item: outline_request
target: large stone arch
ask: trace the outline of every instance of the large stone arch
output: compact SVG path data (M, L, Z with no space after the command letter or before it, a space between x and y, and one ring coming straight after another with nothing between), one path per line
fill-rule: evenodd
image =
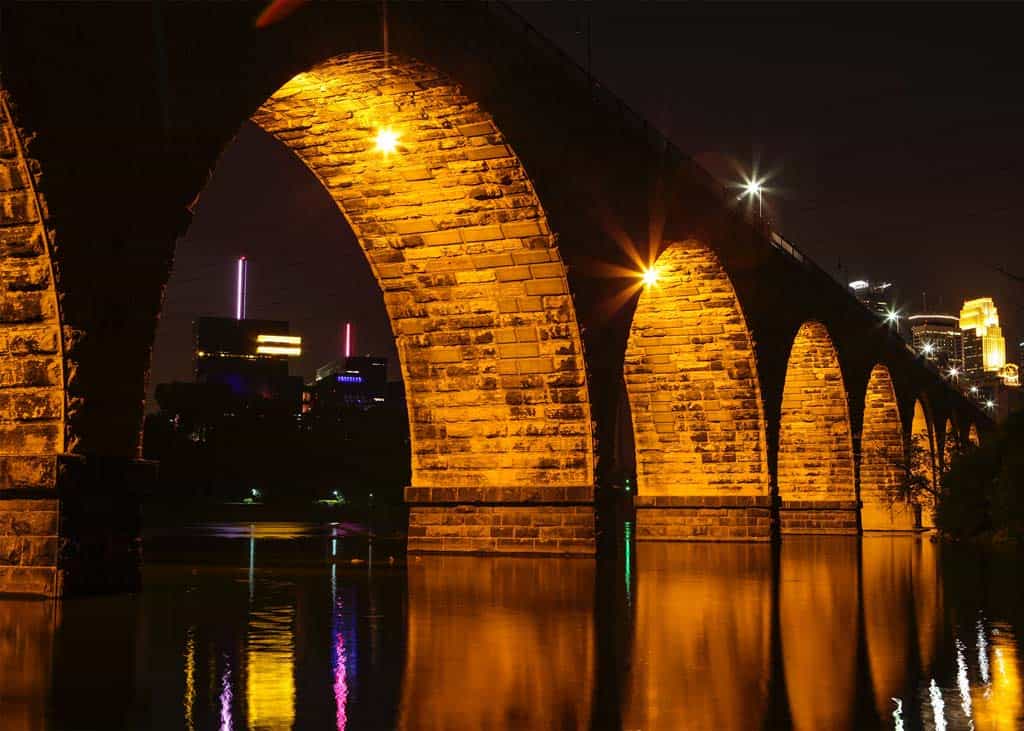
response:
M955 455L961 451L960 440L953 423L948 417L945 421L942 439L941 460L941 473L945 474L950 468Z
M856 497L852 440L847 396L837 352L826 327L816 320L802 324L795 336L788 360L781 410L777 467L777 482L780 501L780 530L785 533L844 533L857 531Z
M916 507L900 493L905 461L905 442L898 404L889 370L886 366L879 364L872 369L866 391L860 449L860 485L861 517L863 530L913 530L917 523Z
M921 483L917 492L917 501L921 508L921 526L926 527L934 527L934 501L929 493L936 483L936 460L934 430L930 411L921 397L914 400L910 431L908 437L908 459L911 476Z
M65 451L65 400L62 332L52 258L52 232L48 207L38 188L39 164L28 155L24 137L13 121L8 93L0 89L0 496L0 552L4 557L0 580L0 591L51 595L57 592L59 581L55 567L58 537L58 506L55 494L59 455ZM39 491L49 496L38 500Z
M321 181L350 224L379 283L395 337L409 405L412 464L410 550L593 552L593 449L590 410L580 335L563 264L543 209L526 172L491 117L450 80L426 64L370 52L334 57L289 80L254 113L252 120L291 149ZM535 503L557 504L538 525L528 516L515 532L508 529L519 506ZM466 523L455 525L443 504L476 504L474 510L457 514ZM398 137L392 152L374 142L383 129Z
M637 537L661 539L767 539L769 486L763 411L752 339L733 285L718 258L705 244L692 240L669 244L653 265L658 277L641 292L631 326L625 358L624 372L633 425L637 460ZM742 521L728 518L743 511Z

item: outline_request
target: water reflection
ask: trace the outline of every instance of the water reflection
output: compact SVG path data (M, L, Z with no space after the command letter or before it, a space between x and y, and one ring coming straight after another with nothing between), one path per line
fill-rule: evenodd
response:
M914 536L890 535L872 535L863 537L861 548L864 620L867 652L876 710L880 718L885 718L895 711L895 706L902 706L902 702L897 700L904 689L913 651L913 555L918 539Z
M294 721L295 688L294 679L294 637L293 624L296 610L291 606L284 605L253 611L249 615L246 660L246 696L249 726L254 729L290 728Z
M593 612L595 566L591 560L422 556L412 560L408 568L409 594L408 640L399 729L589 729L595 658Z
M794 729L844 729L853 728L858 626L858 540L853 537L787 536L781 547L779 592L781 637L784 675Z
M634 652L635 662L624 714L625 728L652 729L754 729L761 725L768 696L771 641L771 552L768 546L753 544L643 543L636 545L637 577Z
M53 641L58 619L59 605L48 601L0 600L0 722L6 731L27 731L40 728L46 709L46 696L51 681Z
M53 603L0 600L0 728L9 729L468 729L472 728L629 729L975 729L982 731L1024 728L1019 639L1023 614L1020 555L973 552L903 536L789 538L782 545L627 543L609 560L452 557L411 558L407 569L386 560L370 566L368 544L353 548L335 529L251 531L246 524L223 539L224 552L206 565L145 567L145 593ZM302 563L291 567L280 557L302 553Z
M1018 644L1010 627L1002 623L994 625L991 630L991 675L990 682L975 690L972 696L975 707L975 728L996 730L1021 728L1024 721L1024 688L1022 688Z

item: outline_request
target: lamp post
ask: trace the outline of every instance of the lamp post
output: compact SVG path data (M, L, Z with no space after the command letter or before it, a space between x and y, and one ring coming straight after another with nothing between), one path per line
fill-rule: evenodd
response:
M756 197L758 204L758 217L763 218L763 191L764 193L763 181L753 178L744 183L744 195L751 197Z

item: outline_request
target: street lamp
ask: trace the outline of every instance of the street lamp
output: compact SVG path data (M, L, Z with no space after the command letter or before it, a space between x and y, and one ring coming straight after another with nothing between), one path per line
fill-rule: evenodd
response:
M891 309L886 311L885 318L886 323L891 326L895 326L898 328L900 317L897 310Z
M959 369L954 366L949 368L948 373L949 377L953 379L957 378L959 374Z
M763 179L758 179L755 177L745 181L743 188L743 192L742 196L746 196L751 198L756 197L758 204L758 217L761 218L763 213L763 194L764 192Z
M923 354L927 356L933 354L935 349L933 344L927 342L922 345L922 350Z
M992 400L990 399L985 402L985 406L989 409L993 409L996 403Z

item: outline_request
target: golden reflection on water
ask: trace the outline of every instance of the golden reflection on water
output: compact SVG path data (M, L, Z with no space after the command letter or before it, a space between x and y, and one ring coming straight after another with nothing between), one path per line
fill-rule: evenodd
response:
M285 605L250 611L246 652L246 697L249 725L250 729L291 729L294 723L295 713L294 652L295 639L293 626L295 611L292 606Z
M913 587L915 615L918 631L919 659L922 667L926 669L932 666L941 629L943 599L938 552L938 546L925 537L915 542L913 554Z
M400 729L589 729L596 657L593 626L595 562L583 559L517 558L453 556L411 556L408 568L408 637L399 722Z
M890 535L873 535L863 537L861 550L862 570L863 611L868 659L876 707L880 718L890 717L896 705L892 699L901 695L911 663L912 646L910 619L912 600L913 554L919 539L914 536Z
M1022 684L1018 652L1012 629L1004 625L998 624L992 627L988 658L990 678L987 684L974 688L972 695L976 731L1001 731L1020 728L1024 718L1024 688Z
M625 729L755 729L761 726L768 695L771 641L771 548L765 544L641 543L636 544L637 579L633 670L624 714Z
M50 601L20 600L2 599L0 603L0 727L7 731L28 731L45 727L46 703L51 680L54 633L59 622L59 606Z
M854 707L858 626L858 542L856 538L797 536L787 536L781 545L779 603L784 674L794 729L852 729Z
M183 702L186 730L194 731L195 727L194 716L194 707L196 694L195 689L195 627L189 627L186 637L186 641L184 653L184 668L185 676L184 680L185 688Z

